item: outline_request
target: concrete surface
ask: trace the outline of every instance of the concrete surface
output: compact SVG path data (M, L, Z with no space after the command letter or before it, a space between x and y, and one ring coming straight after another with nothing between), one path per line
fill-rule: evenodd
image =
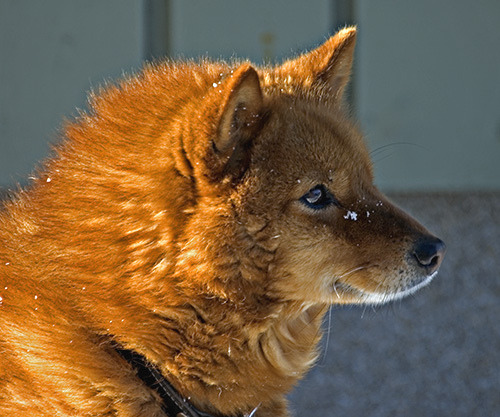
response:
M410 298L387 306L362 308L358 307L336 308L332 310L330 323L325 322L325 329L330 328L329 335L323 339L323 352L317 365L290 396L291 407L296 417L392 417L396 416L413 417L487 417L500 416L500 278L500 193L460 193L445 195L405 195L393 196L393 200L412 214L447 243L448 251L439 274L431 284Z

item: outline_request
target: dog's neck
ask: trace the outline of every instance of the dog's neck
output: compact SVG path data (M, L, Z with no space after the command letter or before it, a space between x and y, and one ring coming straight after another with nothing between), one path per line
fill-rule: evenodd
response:
M303 305L292 303L284 308L280 318L273 323L266 332L262 333L259 341L262 352L269 364L285 376L300 378L310 367L316 359L317 355L316 347L321 337L320 324L326 309L325 305Z
M265 330L252 334L255 330L249 331L251 335L247 341L251 353L248 357L245 365L254 364L254 373L261 372L260 379L247 378L245 386L242 380L238 381L238 390L222 379L215 384L217 375L212 375L213 385L218 390L217 394L218 400L203 398L192 392L184 392L184 397L176 391L169 381L170 374L152 365L142 356L132 351L118 349L120 354L137 369L138 375L143 381L158 393L163 400L165 410L170 414L182 413L189 417L212 417L207 413L199 411L196 407L201 407L214 415L228 415L249 416L264 403L260 400L254 407L253 398L263 398L263 394L259 392L252 393L256 386L265 387L270 375L278 375L281 379L281 384L285 390L290 383L295 381L303 375L316 359L316 346L321 335L319 330L322 317L326 309L324 305L304 306L293 303L285 306L282 312L283 318L275 321ZM228 401L226 397L240 397L242 392L249 393L249 398L239 404L233 398ZM194 393L210 392L210 386L206 386ZM233 404L233 409L221 408L219 404ZM231 348L228 348L227 356L231 356ZM221 352L213 352L214 357L218 356ZM225 385L230 389L224 390L220 389ZM214 358L206 357L207 362Z
M153 365L143 356L134 351L124 349L117 345L114 350L137 372L137 377L143 381L145 385L156 392L162 400L162 408L168 416L201 417L213 417L211 414L205 413L198 410L187 400L180 395L170 383L161 373L159 369Z
M281 397L288 392L312 365L317 356L317 345L321 337L321 320L327 308L323 305L307 306L292 302L282 304L278 310L270 313L268 318L260 317L257 321L249 311L239 311L228 303L219 305L213 302L204 305L196 302L196 312L191 308L171 310L164 320L164 330L146 336L161 338L162 344L154 342L153 346L163 346L162 350L149 351L139 340L130 344L126 344L124 348L136 351L158 367L161 373L181 395L198 409L216 415L248 415L261 403L260 410L268 404L279 402Z
M210 323L210 314L205 317L206 323L198 323L199 327L191 337L196 338L194 346L188 346L183 352L179 352L173 362L164 364L164 373L180 377L171 382L187 397L191 397L194 405L200 409L223 415L248 414L259 404L274 401L279 391L285 395L311 366L317 357L317 345L321 337L321 322L326 309L324 305L305 306L298 303L285 303L276 315L260 322L251 323L251 317L241 317L237 311L226 310L226 318L213 317L221 321L217 323ZM186 373L177 365L185 355L198 356L199 368L192 368ZM222 351L219 346L224 346Z

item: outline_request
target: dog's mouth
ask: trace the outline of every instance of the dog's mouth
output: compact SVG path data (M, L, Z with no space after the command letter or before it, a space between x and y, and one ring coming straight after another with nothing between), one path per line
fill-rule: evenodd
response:
M437 270L435 272L418 280L414 280L410 283L399 289L392 291L369 291L355 287L344 282L336 281L332 286L333 297L342 302L378 305L387 303L393 301L402 299L414 293L429 284L437 274Z

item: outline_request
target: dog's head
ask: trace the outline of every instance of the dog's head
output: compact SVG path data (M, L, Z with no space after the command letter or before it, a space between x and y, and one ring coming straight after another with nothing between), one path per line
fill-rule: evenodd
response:
M204 134L210 136L209 145L197 150L201 162L197 177L203 178L199 191L207 207L227 207L225 214L227 235L223 239L233 252L243 275L251 268L242 259L252 258L265 273L266 286L283 298L305 302L350 303L380 303L407 295L428 283L437 272L445 251L444 244L414 220L389 202L374 186L370 157L359 131L342 110L342 95L350 75L356 32L352 27L340 32L314 51L287 62L277 68L256 70L248 64L241 65L222 81L216 83L207 101L219 111L212 116ZM241 240L253 242L241 248ZM251 281L255 275L250 272L247 276Z

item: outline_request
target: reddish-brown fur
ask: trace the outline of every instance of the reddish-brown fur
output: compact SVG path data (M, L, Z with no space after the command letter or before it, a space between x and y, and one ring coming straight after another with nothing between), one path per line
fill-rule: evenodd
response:
M91 98L91 112L65 127L65 138L29 188L14 195L0 215L0 416L164 416L158 395L143 384L132 369L113 349L117 344L140 353L157 366L178 391L200 409L220 415L243 415L257 408L256 416L286 416L285 395L314 362L323 313L333 303L381 302L404 295L427 276L409 254L415 242L428 234L421 226L390 204L373 186L371 163L360 133L342 110L342 94L349 77L356 30L348 27L314 51L275 68L254 69L249 63L167 63L148 66L138 75ZM318 184L324 184L339 202L318 210L308 207L301 198Z

